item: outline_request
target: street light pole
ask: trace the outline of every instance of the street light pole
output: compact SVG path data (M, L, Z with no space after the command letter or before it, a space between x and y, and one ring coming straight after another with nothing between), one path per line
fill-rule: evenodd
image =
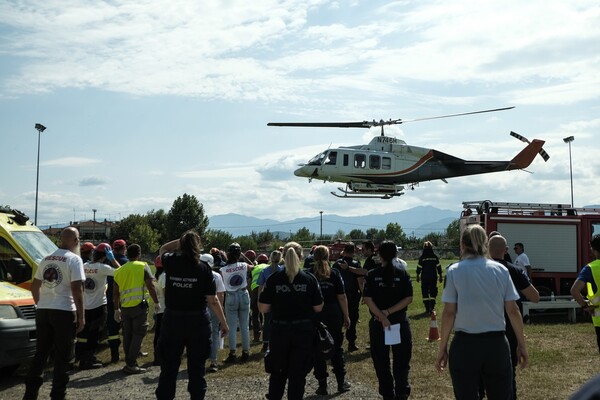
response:
M574 136L570 136L563 139L563 141L569 145L569 151L570 171L570 179L571 199L571 207L575 208L574 207L573 185L573 183L572 164L571 149L571 144L574 140Z
M39 180L39 168L40 152L40 148L41 134L46 128L46 127L39 123L35 123L35 128L38 132L37 164L36 183L35 209L34 223L37 225L38 200Z
M323 238L323 211L320 211L320 242L322 242Z
M96 215L97 209L92 209L93 213L93 225L92 242L96 241L95 240L95 236L96 220Z

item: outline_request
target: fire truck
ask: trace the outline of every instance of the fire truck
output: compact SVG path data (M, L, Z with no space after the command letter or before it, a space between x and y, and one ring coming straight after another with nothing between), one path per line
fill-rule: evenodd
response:
M569 204L508 203L485 201L464 201L460 219L461 233L468 224L480 224L487 232L498 231L505 237L509 246L519 242L524 243L524 249L530 261L532 269L532 283L542 295L567 295L581 268L594 259L589 243L592 236L600 234L600 208L574 208ZM510 253L513 259L517 255Z

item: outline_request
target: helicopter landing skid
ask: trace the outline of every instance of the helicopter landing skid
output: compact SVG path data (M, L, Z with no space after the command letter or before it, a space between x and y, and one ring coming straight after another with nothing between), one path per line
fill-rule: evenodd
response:
M394 197L400 196L404 194L403 192L383 193L372 191L374 192L355 192L355 191L338 187L338 189L342 194L335 192L330 192L333 196L340 198L373 198L386 199L390 199Z

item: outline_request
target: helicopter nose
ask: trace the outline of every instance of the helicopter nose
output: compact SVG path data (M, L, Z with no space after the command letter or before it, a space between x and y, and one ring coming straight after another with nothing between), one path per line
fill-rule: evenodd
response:
M294 175L300 177L309 177L309 175L306 170L306 168L307 167L303 166L294 171Z

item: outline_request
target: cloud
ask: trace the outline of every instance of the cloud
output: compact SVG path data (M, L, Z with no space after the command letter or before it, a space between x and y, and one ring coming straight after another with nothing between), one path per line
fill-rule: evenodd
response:
M79 167L91 165L96 164L101 162L100 160L88 158L80 157L64 157L56 159L42 162L41 161L40 166L45 166L68 167Z
M92 176L81 179L78 183L79 186L101 186L109 182L110 180L100 177L99 177Z

